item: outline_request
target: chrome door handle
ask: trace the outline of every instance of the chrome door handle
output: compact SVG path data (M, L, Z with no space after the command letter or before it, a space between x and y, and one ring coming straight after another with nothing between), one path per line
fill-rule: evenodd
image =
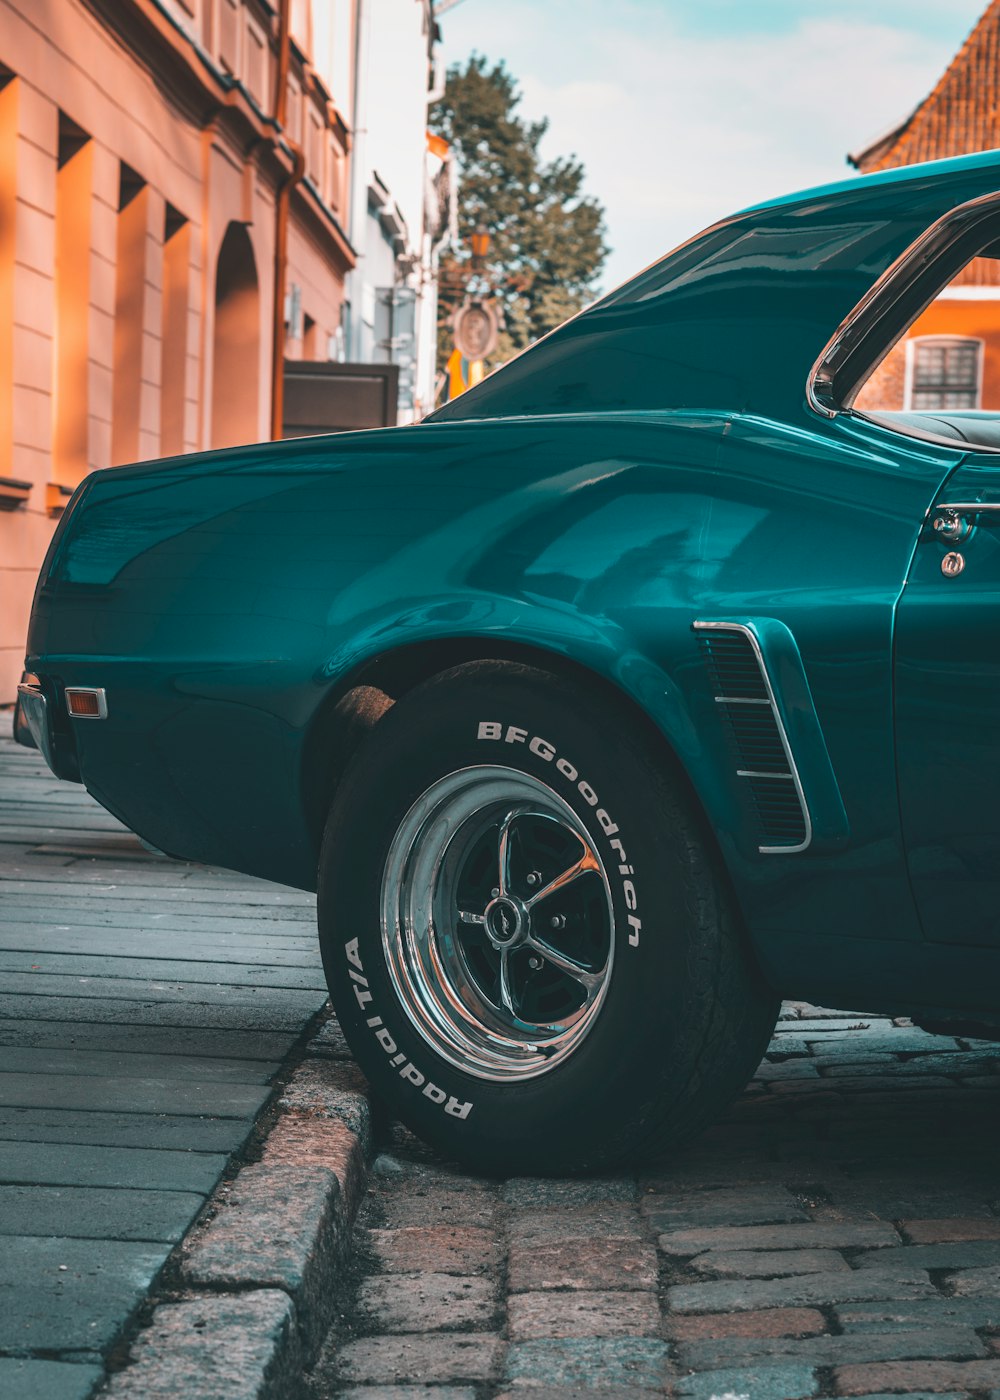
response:
M941 503L935 509L944 512L953 512L973 514L983 512L1000 512L1000 502L961 502L957 503Z
M954 542L965 538L971 530L971 526L965 516L983 513L1000 513L1000 502L952 502L938 504L932 523L933 529L938 536L950 542Z
M932 528L938 537L952 543L962 540L970 533L971 527L969 523L960 512L959 507L952 505L940 505L933 519Z

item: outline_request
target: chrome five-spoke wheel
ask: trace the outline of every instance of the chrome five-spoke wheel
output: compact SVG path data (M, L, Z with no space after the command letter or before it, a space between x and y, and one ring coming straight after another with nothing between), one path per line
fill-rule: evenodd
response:
M724 873L695 800L655 734L640 726L613 696L519 662L467 662L433 676L388 705L344 773L331 809L320 855L318 912L323 956L337 1017L359 1066L388 1111L444 1153L485 1173L523 1176L597 1170L655 1157L685 1141L742 1087L760 1060L776 1015L776 1000L754 967Z
M446 775L426 790L410 808L392 839L382 879L381 924L386 964L401 1005L418 1033L451 1065L480 1078L500 1081L538 1076L569 1056L592 1027L608 989L614 954L614 915L607 873L588 833L569 805L542 781L506 766L469 767Z

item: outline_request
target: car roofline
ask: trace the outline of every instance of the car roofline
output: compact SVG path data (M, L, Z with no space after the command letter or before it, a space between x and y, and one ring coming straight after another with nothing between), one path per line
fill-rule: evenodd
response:
M743 208L730 217L735 218L781 208L816 199L824 199L842 194L847 195L877 186L901 184L919 181L928 177L946 177L966 170L996 167L1000 176L1000 148L987 151L891 168L865 174L858 174L842 179L762 201Z

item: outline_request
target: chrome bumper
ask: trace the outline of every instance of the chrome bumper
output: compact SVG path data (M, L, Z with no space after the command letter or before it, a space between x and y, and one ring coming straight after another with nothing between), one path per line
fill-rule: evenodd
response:
M40 687L29 682L22 682L17 686L18 699L20 708L36 746L52 771L56 772L49 721L47 700Z

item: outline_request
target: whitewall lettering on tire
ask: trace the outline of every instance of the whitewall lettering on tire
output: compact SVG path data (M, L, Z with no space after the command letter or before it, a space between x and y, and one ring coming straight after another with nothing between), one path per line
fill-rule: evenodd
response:
M477 729L477 740L515 745L526 744L529 751L548 763L572 785L589 807L595 809L594 814L617 860L629 925L628 942L631 947L639 946L642 922L637 912L638 898L634 882L630 877L635 874L620 836L620 829L601 805L598 794L592 785L580 777L578 768L568 760L546 739L536 735L529 739L529 730L497 721L479 721Z

